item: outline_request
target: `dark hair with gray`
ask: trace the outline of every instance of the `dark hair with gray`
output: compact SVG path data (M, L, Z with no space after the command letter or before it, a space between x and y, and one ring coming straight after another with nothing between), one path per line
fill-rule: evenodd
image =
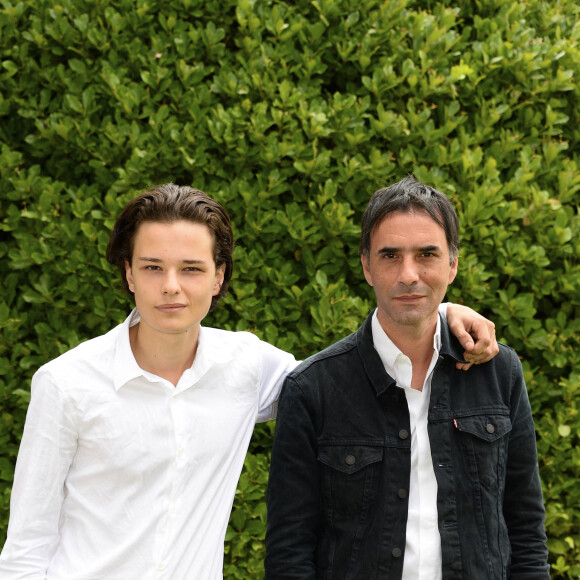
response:
M223 206L203 192L188 186L179 186L169 183L154 187L136 197L127 204L117 220L111 233L106 252L107 261L117 267L120 272L124 288L131 294L126 278L125 262L131 264L135 237L139 227L146 222L155 222L170 223L178 221L189 221L206 225L212 234L214 259L216 269L225 264L224 278L219 294L212 297L210 311L214 309L219 299L226 294L233 271L233 258L234 240L230 219Z
M458 226L458 217L450 201L444 194L433 188L418 181L413 174L409 174L408 176L396 183L375 192L371 198L362 217L361 230L360 252L368 261L372 233L389 214L397 211L406 213L417 212L425 212L444 230L449 248L451 263L457 257L459 249Z

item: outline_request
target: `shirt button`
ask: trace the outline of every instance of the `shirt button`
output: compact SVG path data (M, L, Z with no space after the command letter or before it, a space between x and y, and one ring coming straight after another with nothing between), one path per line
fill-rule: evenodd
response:
M392 555L394 558L398 558L401 557L402 553L401 549L398 548L394 548L392 551Z
M491 434L493 434L495 432L495 428L494 425L490 424L487 424L486 429L487 432Z
M348 455L347 455L345 460L347 465L351 466L355 464L356 460L354 456L350 454Z
M409 437L409 433L408 432L406 429L401 429L398 434L400 439L406 439Z
M398 497L401 499L405 499L407 496L407 492L406 490L401 488L401 489L398 490Z

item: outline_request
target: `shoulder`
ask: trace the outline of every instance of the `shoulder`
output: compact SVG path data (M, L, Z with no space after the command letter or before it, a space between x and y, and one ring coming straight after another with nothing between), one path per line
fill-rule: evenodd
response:
M250 332L244 331L233 331L210 327L202 326L202 332L205 337L210 338L214 341L222 341L234 345L254 344L261 341L257 336Z
M512 407L512 401L517 400L522 396L526 389L521 361L514 349L500 343L498 354L488 362L473 366L468 371L461 371L454 368L454 364L447 367L449 376L453 378L451 385L456 410L460 408L470 408L475 405L484 406L492 406L506 409ZM432 380L439 381L437 372Z
M353 356L358 356L357 351L357 333L353 333L306 359L301 363L297 367L288 377L295 379L310 374L327 367L336 367L338 362L349 358Z
M483 375L487 373L491 374L500 375L506 373L511 373L516 369L521 368L521 364L518 356L515 350L509 346L498 342L499 352L495 357L485 363L473 366L464 374L466 378L472 377L476 374ZM451 334L447 325L442 325L441 332L442 344L440 354L445 358L452 361L454 366L456 362L464 362L463 354L464 350L457 338Z
M525 389L525 384L522 364L519 356L514 349L506 345L499 343L499 354L488 362L492 363L491 367L494 371L497 378L510 384L512 389Z
M106 368L107 363L111 363L113 359L118 336L122 331L123 325L121 324L105 334L85 341L43 365L37 372L47 372L57 374L67 373L75 369L92 368L90 369L98 368L103 369L104 364Z
M293 355L282 350L260 339L255 335L249 332L243 331L230 331L208 327L203 327L201 341L208 357L215 362L226 362L231 361L246 362L264 359L294 360Z
M85 341L65 352L56 358L43 365L40 369L46 369L55 370L67 367L71 365L81 364L85 362L93 362L97 359L102 359L103 356L112 356L119 335L124 325L120 324L105 334Z
M501 375L512 375L515 373L521 372L521 364L520 359L516 351L507 345L498 342L499 352L495 357L486 363L474 367L484 372L490 372Z
M200 344L211 358L220 360L229 359L238 356L242 353L258 352L260 348L260 340L256 336L249 332L238 332L230 331L209 327L203 327L200 336Z

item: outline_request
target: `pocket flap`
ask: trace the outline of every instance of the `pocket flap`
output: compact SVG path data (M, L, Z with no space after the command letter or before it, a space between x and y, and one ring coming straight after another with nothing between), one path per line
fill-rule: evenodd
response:
M478 415L463 417L457 417L455 420L457 427L460 431L468 432L482 440L489 442L493 442L502 437L512 430L512 425L509 416L501 415L485 414L487 415Z
M373 463L381 461L383 457L383 448L376 446L354 445L332 445L328 446L319 446L318 460L322 463L332 468L347 474L353 473Z

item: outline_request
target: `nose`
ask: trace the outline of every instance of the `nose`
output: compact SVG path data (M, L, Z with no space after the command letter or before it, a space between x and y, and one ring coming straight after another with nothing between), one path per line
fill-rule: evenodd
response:
M400 270L399 281L406 286L410 286L418 282L419 278L418 273L418 265L412 256L405 256L402 261Z
M162 287L162 294L178 294L180 291L180 285L178 277L176 272L169 270L163 278Z

